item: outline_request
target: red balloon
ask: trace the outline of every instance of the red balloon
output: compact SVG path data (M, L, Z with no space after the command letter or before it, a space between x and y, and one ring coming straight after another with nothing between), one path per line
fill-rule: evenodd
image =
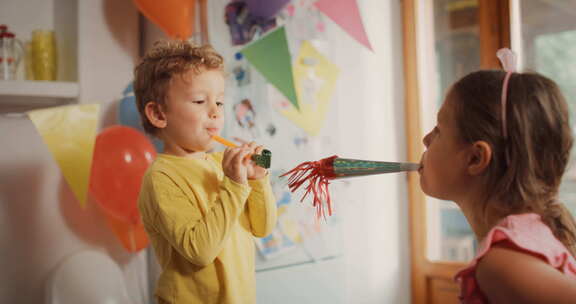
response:
M189 39L193 31L196 6L196 0L133 0L138 8L147 18L158 26L171 38L184 39Z
M137 224L129 224L110 215L106 215L106 220L109 226L113 232L120 241L122 245L127 251L132 252L137 252L147 247L149 243L149 239L141 221Z
M123 126L113 126L105 129L96 137L90 181L90 190L97 203L102 207L107 214L130 225L140 224L140 216L137 206L137 202L143 176L145 172L156 156L155 148L145 136L135 129Z

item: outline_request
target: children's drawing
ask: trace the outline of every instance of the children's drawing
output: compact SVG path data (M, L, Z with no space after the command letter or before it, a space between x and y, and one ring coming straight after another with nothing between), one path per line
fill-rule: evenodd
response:
M258 130L256 127L256 113L255 109L252 104L252 102L248 99L243 99L233 107L236 121L239 126L250 131L253 139L258 137Z
M266 133L271 137L273 137L276 133L276 128L271 122L266 128Z
M287 5L281 16L285 20L291 37L301 41L318 39L325 29L323 17L319 10L314 5L314 0L306 0L304 1L294 1Z
M242 54L238 52L238 53L235 54L235 59L234 66L232 70L236 84L239 87L245 86L249 84L250 82L250 71L248 63L244 58Z
M254 238L259 252L257 269L261 270L271 267L277 267L286 263L302 263L321 259L339 254L337 235L326 235L337 233L336 220L331 218L327 221L318 221L310 216L312 210L309 205L298 202L282 180L277 178L284 170L274 170L271 174L272 186L277 199L278 215L278 224L274 231L268 236L264 238Z
M276 27L276 19L274 16L262 17L255 16L253 12L250 9L246 1L240 0L230 2L226 7L225 12L225 19L230 31L233 46L234 45L242 45L247 43L266 32Z

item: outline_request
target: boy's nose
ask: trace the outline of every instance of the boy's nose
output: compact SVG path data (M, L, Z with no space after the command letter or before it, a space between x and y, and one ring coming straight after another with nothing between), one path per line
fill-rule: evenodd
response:
M220 108L216 105L212 105L209 110L208 114L210 118L214 119L218 118L221 114L220 112L221 112Z
M223 115L223 111L221 109L218 109L214 110L214 111L210 113L209 117L211 118L209 119L218 119L222 117Z

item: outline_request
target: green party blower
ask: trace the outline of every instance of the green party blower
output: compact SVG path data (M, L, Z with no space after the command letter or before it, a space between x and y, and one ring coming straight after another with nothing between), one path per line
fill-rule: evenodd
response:
M256 164L257 165L266 169L270 168L271 164L271 151L264 149L260 155L256 154L251 155L251 158ZM237 145L230 141L219 136L215 135L212 138L216 141L226 146L231 147L237 147Z
M294 192L305 183L307 182L306 191L301 200L301 202L305 199L308 194L312 193L313 197L313 205L316 209L318 218L325 217L325 208L323 202L327 203L328 215L332 215L331 201L328 188L329 180L361 176L409 171L417 171L421 166L417 163L372 161L340 158L337 156L333 156L316 161L312 161L302 163L293 169L280 176L283 177L289 175L288 184L290 191Z

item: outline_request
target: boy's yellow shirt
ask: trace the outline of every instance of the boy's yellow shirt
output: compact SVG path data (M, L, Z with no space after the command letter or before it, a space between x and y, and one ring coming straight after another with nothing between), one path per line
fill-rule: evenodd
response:
M156 296L160 303L255 303L255 249L253 236L263 237L271 233L276 224L276 204L268 176L259 180L251 180L248 185L239 184L224 176L221 165L222 153L207 154L207 159L192 159L164 154L160 154L144 175L138 203L144 225L149 236L162 270L156 289Z

